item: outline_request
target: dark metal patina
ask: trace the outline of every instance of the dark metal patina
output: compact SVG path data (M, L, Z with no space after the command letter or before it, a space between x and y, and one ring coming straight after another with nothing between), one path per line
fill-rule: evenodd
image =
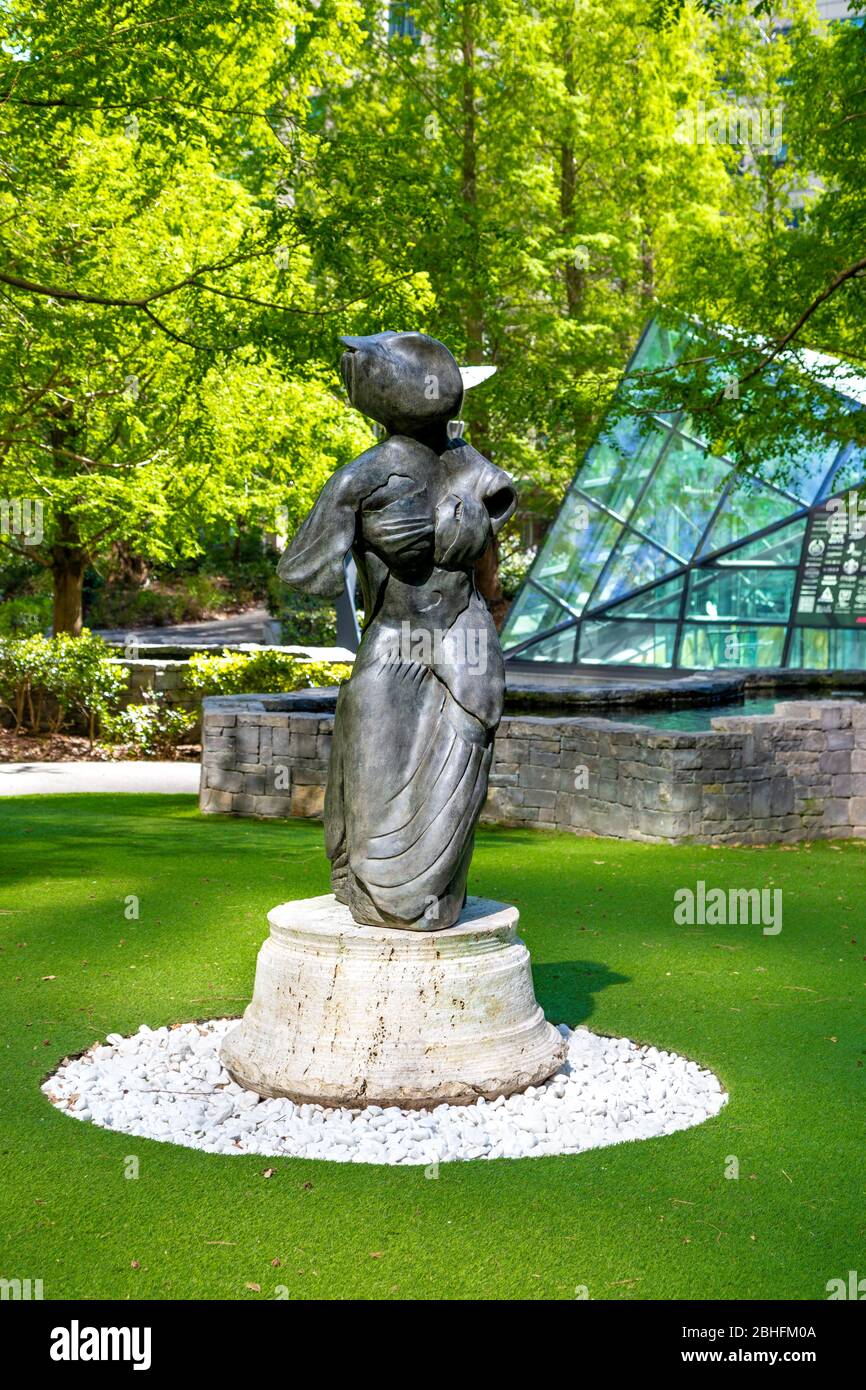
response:
M517 504L511 479L461 438L449 438L448 424L459 416L464 386L458 364L445 345L421 333L383 333L346 339L341 371L353 406L386 428L388 437L331 476L278 567L280 578L301 591L336 598L344 588L344 557L352 551L366 608L364 631L351 677L338 698L325 807L325 833L334 893L359 923L431 931L453 926L463 909L475 825L485 799L494 737L503 709L504 669L495 626L474 582L474 566Z

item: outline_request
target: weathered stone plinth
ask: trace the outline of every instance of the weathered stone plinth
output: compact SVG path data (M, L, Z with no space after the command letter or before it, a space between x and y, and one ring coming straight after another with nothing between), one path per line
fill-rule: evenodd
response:
M443 1103L461 1104L518 1092L549 1077L564 1060L565 1043L535 1001L528 950L516 933L519 912L511 905L470 897L458 922L451 928L431 933L359 926L331 894L282 904L268 913L271 931L258 956L253 999L238 1027L229 1032L220 1052L224 1064L237 1083L262 1095L333 1106L362 1107L372 1104L424 1109Z

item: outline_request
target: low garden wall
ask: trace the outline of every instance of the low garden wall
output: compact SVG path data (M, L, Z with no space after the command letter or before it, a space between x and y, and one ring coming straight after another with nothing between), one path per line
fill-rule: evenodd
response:
M866 705L843 699L779 701L772 715L716 717L711 730L676 732L594 717L504 717L498 732L483 822L650 841L690 839L709 844L759 843L866 836ZM295 696L219 697L205 700L200 805L204 812L264 817L321 816L333 725L333 694L304 692Z
M197 707L199 695L185 687L185 676L188 669L188 660L133 659L122 657L116 663L129 671L128 685L122 701L124 705L140 703L146 690L163 696L170 705L192 710Z

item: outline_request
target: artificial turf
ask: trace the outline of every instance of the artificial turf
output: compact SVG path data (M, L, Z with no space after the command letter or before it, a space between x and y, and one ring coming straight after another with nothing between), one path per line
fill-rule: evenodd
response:
M443 1164L435 1181L420 1169L212 1155L105 1131L70 1119L49 1105L38 1086L59 1060L113 1031L240 1013L248 1000L267 910L279 901L329 891L320 825L208 819L184 796L64 796L0 801L0 926L2 930L2 1278L42 1278L45 1298L452 1298L591 1299L826 1298L827 1281L866 1267L866 1112L863 1105L866 1047L866 848L851 842L753 850L649 845L491 828L478 833L470 891L519 904L540 1002L550 1018L674 1049L713 1068L730 1091L730 1103L715 1120L672 1136L569 1156ZM701 879L709 886L783 889L783 930L766 937L759 926L675 926L673 891ZM127 918L130 894L139 898L139 918Z

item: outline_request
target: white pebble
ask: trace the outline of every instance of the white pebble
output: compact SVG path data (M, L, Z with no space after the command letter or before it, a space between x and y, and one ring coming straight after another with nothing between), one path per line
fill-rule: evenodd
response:
M315 1158L338 1162L427 1166L437 1162L580 1153L592 1148L675 1133L716 1115L728 1100L717 1077L684 1058L620 1038L598 1037L585 1028L557 1027L569 1045L566 1061L553 1078L522 1093L466 1106L438 1105L428 1112L373 1105L364 1110L333 1109L276 1098L263 1099L233 1082L219 1060L219 1047L234 1019L152 1030L144 1024L130 1039L114 1033L85 1055L65 1064L41 1087L52 1102L74 1118L120 1132L216 1153Z

